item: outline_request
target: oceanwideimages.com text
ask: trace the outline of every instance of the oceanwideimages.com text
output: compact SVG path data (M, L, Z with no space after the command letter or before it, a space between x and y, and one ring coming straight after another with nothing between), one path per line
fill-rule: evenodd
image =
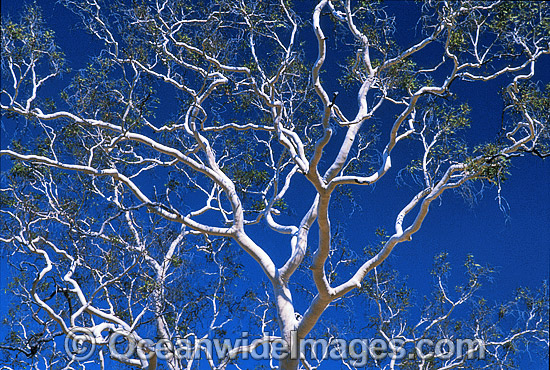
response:
M198 338L192 335L171 341L167 340L153 341L149 339L136 340L132 335L122 331L110 333L108 339L99 341L87 328L75 328L67 336L65 342L65 351L75 360L87 360L93 356L98 346L107 346L111 356L130 358L134 357L152 359L155 355L158 360L169 360L174 357L183 360L198 360L202 358L213 359L229 359L280 360L289 359L340 360L349 361L355 368L367 365L369 359L380 361L386 359L396 360L437 358L443 360L448 360L454 358L485 359L485 346L480 339L452 339L443 338L435 341L431 339L421 339L413 342L398 338L387 340L380 338L367 339L363 338L347 339L336 338L326 339L298 339L296 332L292 332L289 341L278 337L266 335L260 338L251 338L248 332L243 332L239 338Z

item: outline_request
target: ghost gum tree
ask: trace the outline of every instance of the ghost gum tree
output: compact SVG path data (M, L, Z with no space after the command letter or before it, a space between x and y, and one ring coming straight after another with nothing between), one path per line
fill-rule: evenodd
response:
M15 139L0 151L5 170L2 189L2 242L15 268L11 289L18 303L19 325L15 324L6 350L21 354L10 366L27 362L50 368L98 363L104 369L110 361L153 370L160 361L144 347L139 354L110 354L106 346L115 330L132 339L210 338L223 336L236 323L248 321L260 337L256 345L282 338L290 343L293 330L299 339L308 338L327 308L358 293L377 303L375 331L387 339L402 337L409 343L441 333L454 308L470 299L489 270L469 260L465 263L470 278L455 300L442 281L449 268L443 257L437 258L435 299L411 332L399 319L408 296L378 269L398 244L409 241L427 219L430 205L449 189L468 191L481 182L500 186L515 156L547 156L549 89L537 80L538 63L550 54L550 4L545 2L465 1L428 1L387 6L383 1L322 0L318 2L262 1L144 1L131 3L62 0L88 32L101 47L86 66L73 72L37 8L28 7L20 21L2 20L2 84L1 107L5 126ZM384 176L408 175L415 192L395 215L395 225L386 225L379 245L348 259L332 217L336 195L372 187ZM517 341L533 338L548 346L547 292L536 297L523 290L512 304L500 307L499 320L513 311L528 314L521 326L499 334L487 308L480 304L469 335L487 342L488 364L507 364ZM492 85L493 99L504 104L501 132L490 142L469 142L470 112L464 88L454 88L461 81L468 81L474 89ZM57 342L77 327L90 329L99 349L93 359L79 362L62 353ZM429 358L387 362L384 366L408 368L465 368L474 365L464 356L457 358ZM418 18L416 37L406 46L391 10L406 5ZM256 261L272 288L256 288L263 278L245 274L238 255L239 247ZM293 280L312 280L305 297L307 309L298 315L293 299ZM214 369L230 366L253 347L239 347L223 358L202 357ZM171 357L161 365L171 369L193 368L199 360ZM280 369L316 368L306 360L285 359L278 364ZM259 237L254 228L264 224L264 233L283 234L284 238ZM399 146L408 157L399 159L406 167L392 167ZM283 251L285 260L277 263L274 250ZM356 218L353 228L361 228L362 218Z

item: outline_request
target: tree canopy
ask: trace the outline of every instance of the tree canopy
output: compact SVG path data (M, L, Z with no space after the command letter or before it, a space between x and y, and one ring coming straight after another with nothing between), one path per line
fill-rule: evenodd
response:
M512 299L495 307L476 295L495 270L468 255L462 267L465 277L455 285L447 253L436 254L432 270L433 289L421 303L389 257L395 249L407 244L429 219L430 206L452 191L473 203L485 191L493 191L504 208L501 192L518 156L541 161L549 155L550 63L550 3L539 1L419 1L401 2L334 0L306 1L268 0L172 0L140 1L60 0L73 18L69 23L77 25L68 51L59 46L67 39L45 20L47 10L30 3L21 15L2 15L2 165L0 242L11 267L7 294L13 302L3 345L2 368L106 368L179 369L260 366L289 370L320 367L409 369L508 368L515 366L519 350L544 356L548 349L548 287L520 288ZM273 349L278 344L289 345L284 357L270 352L260 360L247 357L265 345ZM207 341L238 338L241 343L214 354ZM391 200L366 196L377 186L390 186L395 180L402 186L391 188ZM471 100L482 92L490 98L486 113L473 110ZM333 347L305 350L299 345L322 337ZM350 230L366 235L361 246L349 241ZM382 341L369 347L353 339L376 337ZM173 345L185 343L184 357ZM429 340L436 352L422 350ZM467 340L466 351L456 340Z

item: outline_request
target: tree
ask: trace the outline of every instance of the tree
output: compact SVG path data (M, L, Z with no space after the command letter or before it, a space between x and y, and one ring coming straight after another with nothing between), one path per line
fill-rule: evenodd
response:
M465 334L477 340L469 350L477 352L483 344L488 357L432 355L373 361L375 366L410 368L478 368L511 365L513 353L523 342L548 347L548 288L537 293L521 290L513 301L493 311L474 295L490 269L468 259L465 264L468 279L453 298L445 281L451 266L439 255L434 266L435 290L415 326L406 324L410 292L385 262L397 245L409 241L427 219L430 204L448 190L457 190L467 197L475 196L476 186L490 184L499 190L515 157L548 155L549 85L540 85L538 71L550 52L550 6L547 2L503 1L430 1L387 6L383 1L320 0L317 4L283 1L168 1L117 2L62 0L63 4L77 15L99 49L84 69L73 71L37 7L28 7L20 22L2 20L2 111L6 124L25 123L9 130L15 139L0 151L5 167L2 190L2 241L14 268L12 287L17 306L11 313L18 321L1 348L21 355L8 358L5 367L30 363L50 369L96 363L107 369L112 361L140 368L193 368L199 361L176 356L172 347L164 361L145 340L197 339L188 349L193 353L203 351L200 341L234 333L246 325L257 339L214 358L204 349L205 360L212 368L222 369L264 344L288 344L292 353L316 330L333 339L343 334L318 324L328 307L344 309L349 300L376 303L370 328L393 346L396 338L408 347L428 338L453 339ZM402 178L410 187L401 191L411 198L396 212L392 232L378 231L380 243L367 250L346 246L337 221L339 203L353 210L354 193L374 186L387 175ZM500 131L492 141L480 142L470 136L471 116L463 81L489 88L504 103ZM402 5L418 18L418 33L405 46L391 12ZM63 352L58 338L74 339L77 354L91 344L98 347L90 360ZM291 355L279 360L279 369L315 368L304 351L301 359ZM451 312L466 301L475 301L473 319L453 321ZM263 271L263 279L246 270L254 269L250 259L239 257L239 250L246 252ZM305 311L298 315L294 295L307 302ZM343 366L361 366L351 351ZM139 350L125 352L124 343L140 343ZM364 220L352 219L354 227L360 228ZM254 285L267 280L271 289ZM317 48L317 59L310 59L311 49ZM309 202L304 210L297 204Z

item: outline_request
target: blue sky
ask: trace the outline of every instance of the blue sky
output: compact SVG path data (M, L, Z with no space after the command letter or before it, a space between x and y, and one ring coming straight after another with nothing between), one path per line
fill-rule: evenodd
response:
M536 157L515 159L511 171L511 176L503 185L501 195L506 203L506 212L501 211L497 197L497 188L487 187L474 204L469 204L458 195L451 192L444 194L440 202L433 203L426 221L411 242L399 245L394 251L391 258L392 265L409 278L409 285L421 296L427 293L432 280L429 272L434 255L442 251L448 252L450 260L456 267L455 273L458 278L462 277L461 265L468 254L473 254L479 263L493 265L497 270L494 282L480 291L490 302L501 301L512 297L513 291L520 286L536 287L550 276L550 159L543 160ZM358 248L372 240L373 232L377 227L391 228L398 210L408 201L413 190L395 181L395 177L389 174L373 188L358 191L356 201L363 206L347 219L351 222L360 218L362 223L360 229L353 224L346 225L348 244ZM83 68L91 56L100 51L100 46L76 26L77 18L71 13L55 2L47 0L36 2L43 7L47 25L56 31L57 39L74 71ZM490 85L485 89L472 88L463 82L457 86L457 91L467 96L472 109L472 133L480 142L494 137L499 128L502 105L491 93L496 89L496 85ZM404 42L415 37L416 17L406 17L399 25L402 29ZM9 14L16 18L25 1L3 0L2 5L2 16ZM297 213L301 214L309 205L310 199L301 191L290 195L288 202L298 204ZM550 55L542 59L537 71L538 78L546 84L550 81ZM2 148L6 148L10 140L10 122L2 118ZM265 229L259 227L250 231L259 241L272 242L272 235L265 234ZM0 270L2 277L2 289L6 288L7 278L5 259L1 261ZM49 91L69 83L71 75L66 75L63 79L52 84ZM252 259L247 259L247 269L256 274L262 274ZM539 360L532 364L525 358L526 367L535 370L544 367ZM316 57L316 45L312 44L311 49L306 49L312 59ZM306 41L313 41L313 33L303 36ZM397 15L406 15L400 7L395 7ZM343 92L339 99L355 99ZM6 300L2 299L1 313L5 312ZM341 215L343 224L347 224L346 215ZM314 2L303 2L301 6L305 7ZM328 83L328 88L338 89Z

